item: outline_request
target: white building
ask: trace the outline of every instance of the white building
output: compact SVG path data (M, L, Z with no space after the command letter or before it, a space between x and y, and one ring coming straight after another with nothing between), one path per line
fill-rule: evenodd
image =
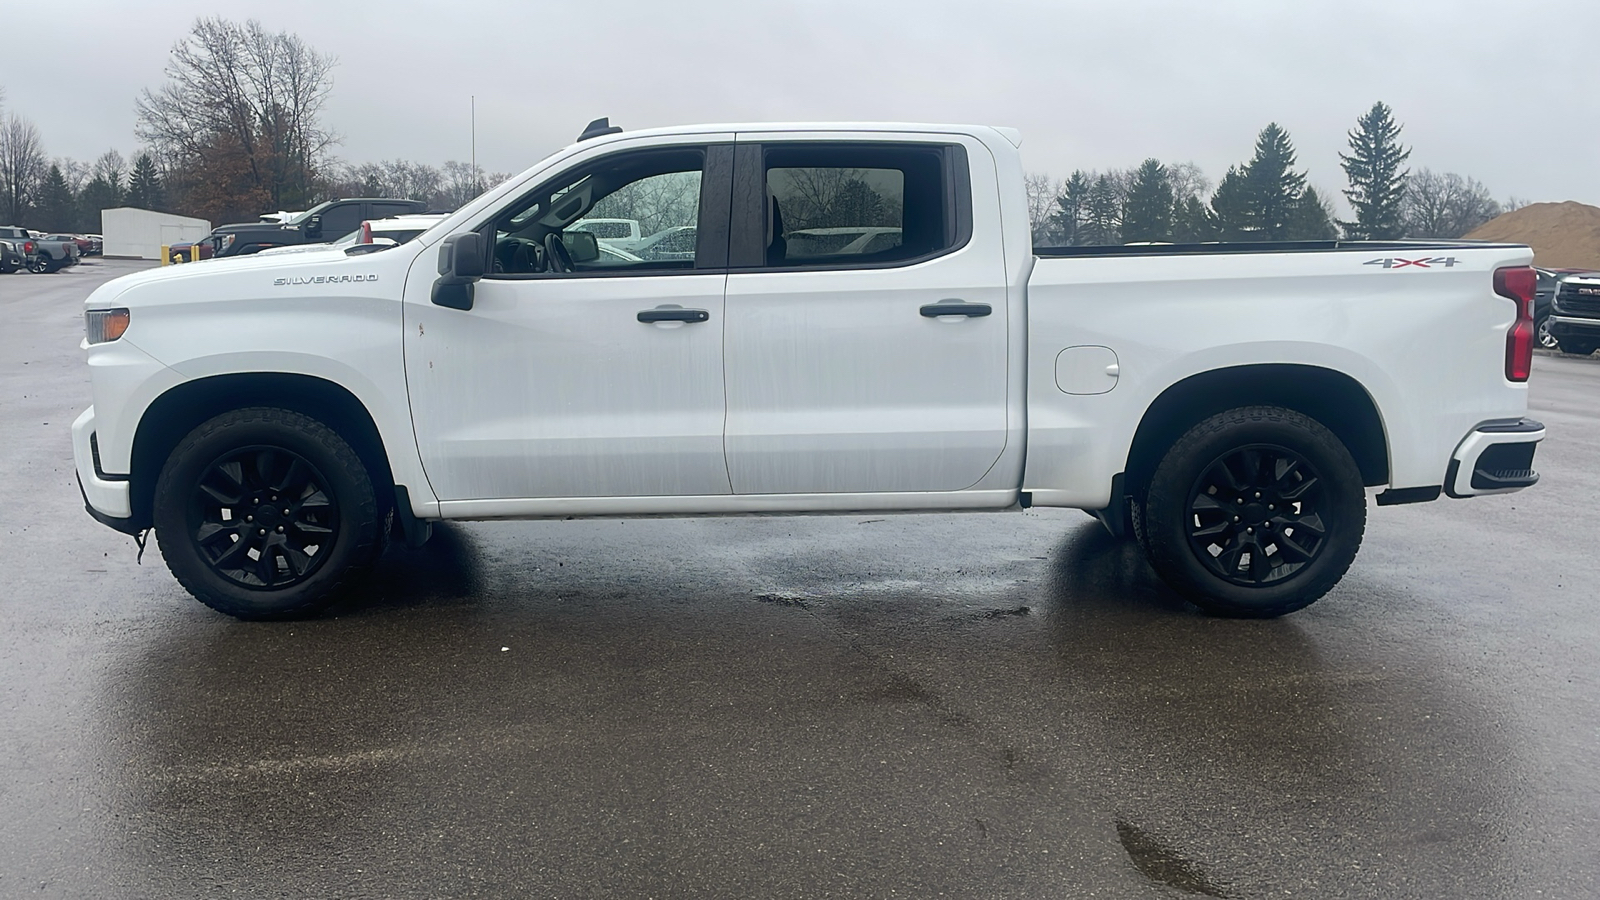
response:
M161 247L183 242L200 240L210 234L213 226L206 220L134 208L123 207L102 211L103 256L156 260L161 258Z

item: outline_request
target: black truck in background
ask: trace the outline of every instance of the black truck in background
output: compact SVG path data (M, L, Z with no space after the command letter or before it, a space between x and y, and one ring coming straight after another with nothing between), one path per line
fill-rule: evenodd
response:
M1547 329L1557 348L1566 353L1588 355L1600 348L1600 272L1587 272L1579 274L1564 274L1557 279L1550 305Z
M212 245L212 258L252 254L268 248L292 245L333 242L357 229L363 221L427 212L427 204L422 201L386 198L346 198L327 201L297 215L285 222L263 222L228 224L217 227L207 239Z

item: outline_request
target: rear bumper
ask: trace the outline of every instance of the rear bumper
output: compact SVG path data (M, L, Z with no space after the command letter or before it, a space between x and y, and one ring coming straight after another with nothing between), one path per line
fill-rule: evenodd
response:
M109 476L101 472L94 446L95 411L91 405L72 425L72 434L75 467L87 510L95 519L122 532L132 530L131 485L126 476Z
M1513 492L1532 486L1540 479L1533 467L1533 459L1537 445L1545 437L1545 428L1542 423L1524 418L1519 420L1503 420L1481 424L1464 439L1453 454L1444 487L1447 494L1456 498Z

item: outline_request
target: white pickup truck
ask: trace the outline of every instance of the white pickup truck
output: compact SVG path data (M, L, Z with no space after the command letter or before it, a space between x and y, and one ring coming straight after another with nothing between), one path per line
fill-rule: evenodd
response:
M1516 491L1536 482L1531 459L1545 429L1524 417L1533 339L1531 250L1522 246L1456 242L1032 248L1017 133L1005 128L880 124L712 126L620 133L599 123L572 145L469 203L413 241L146 271L104 284L85 301L94 404L73 424L76 466L90 515L138 537L153 526L172 574L203 603L243 619L313 613L374 564L390 535L420 544L434 520L1078 508L1140 542L1156 572L1202 609L1221 615L1272 617L1322 597L1350 567L1363 535L1369 487L1380 505ZM693 259L653 259L599 251L589 214L696 229ZM794 252L786 234L868 229L885 240Z

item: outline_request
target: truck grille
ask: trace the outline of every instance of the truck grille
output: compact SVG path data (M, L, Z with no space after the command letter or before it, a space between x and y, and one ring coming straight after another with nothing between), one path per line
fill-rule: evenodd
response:
M1590 317L1600 317L1600 286L1581 286L1567 285L1561 289L1556 299L1562 313Z

